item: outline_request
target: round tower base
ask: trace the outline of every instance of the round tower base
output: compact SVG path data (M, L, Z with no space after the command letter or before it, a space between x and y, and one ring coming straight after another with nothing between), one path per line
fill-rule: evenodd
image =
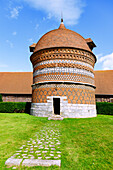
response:
M57 114L63 117L64 118L84 118L95 117L97 116L96 111L96 105L90 104L77 104L63 103L63 101L60 105L60 112L61 113ZM33 115L39 117L50 117L56 115L54 112L53 100L51 100L47 103L32 103L31 108L31 113L30 111L31 115Z

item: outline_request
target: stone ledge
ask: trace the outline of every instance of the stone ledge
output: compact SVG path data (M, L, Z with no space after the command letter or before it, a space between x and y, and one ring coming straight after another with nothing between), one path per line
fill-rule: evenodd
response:
M6 160L5 165L10 166L16 166L14 165L19 166L22 161L22 159L14 159L10 158Z
M62 119L64 118L59 115L53 115L50 117L48 117L48 120L64 120Z
M61 160L45 160L31 159L26 159L22 162L22 166L29 166L27 167L36 166L50 166L54 165L61 166Z

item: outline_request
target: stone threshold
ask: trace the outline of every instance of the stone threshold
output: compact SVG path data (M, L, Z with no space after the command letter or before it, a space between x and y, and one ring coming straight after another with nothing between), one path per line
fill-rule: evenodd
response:
M59 115L53 115L50 117L48 117L48 120L64 120L62 119L64 118Z
M46 160L32 159L23 159L25 160L21 159L14 159L10 158L6 160L8 161L5 162L5 166L6 165L10 167L15 166L20 166L20 165L29 167L38 166L50 166L55 165L60 167L61 165L61 160Z

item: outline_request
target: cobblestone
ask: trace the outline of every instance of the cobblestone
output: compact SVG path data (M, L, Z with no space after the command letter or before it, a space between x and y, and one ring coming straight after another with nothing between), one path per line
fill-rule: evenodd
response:
M21 150L16 151L16 153L7 160L5 164L8 165L11 163L11 166L13 166L13 161L14 163L14 165L21 165L19 164L25 160L23 159L28 160L57 160L61 157L60 144L60 133L58 128L54 126L54 127L49 125L49 126L44 127L44 130L42 130L38 131L34 137L29 139L26 143L26 145L22 145L19 149ZM54 130L51 130L52 129ZM17 161L18 160L20 161Z

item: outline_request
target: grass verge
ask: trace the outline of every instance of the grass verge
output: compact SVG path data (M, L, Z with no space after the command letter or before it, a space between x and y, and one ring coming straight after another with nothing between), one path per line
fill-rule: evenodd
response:
M103 115L99 115L95 118L79 119L65 119L62 121L48 121L47 118L40 118L36 117L26 114L16 114L0 113L0 136L1 134L0 141L0 169L7 169L4 164L6 160L16 152L29 138L33 137L36 132L41 129L48 123L53 123L53 125L58 124L61 134L61 148L62 156L61 158L62 164L60 169L70 169L75 170L75 169L79 170L96 169L113 169L113 116ZM19 169L58 169L60 168L55 167L45 168L46 167L22 168Z

